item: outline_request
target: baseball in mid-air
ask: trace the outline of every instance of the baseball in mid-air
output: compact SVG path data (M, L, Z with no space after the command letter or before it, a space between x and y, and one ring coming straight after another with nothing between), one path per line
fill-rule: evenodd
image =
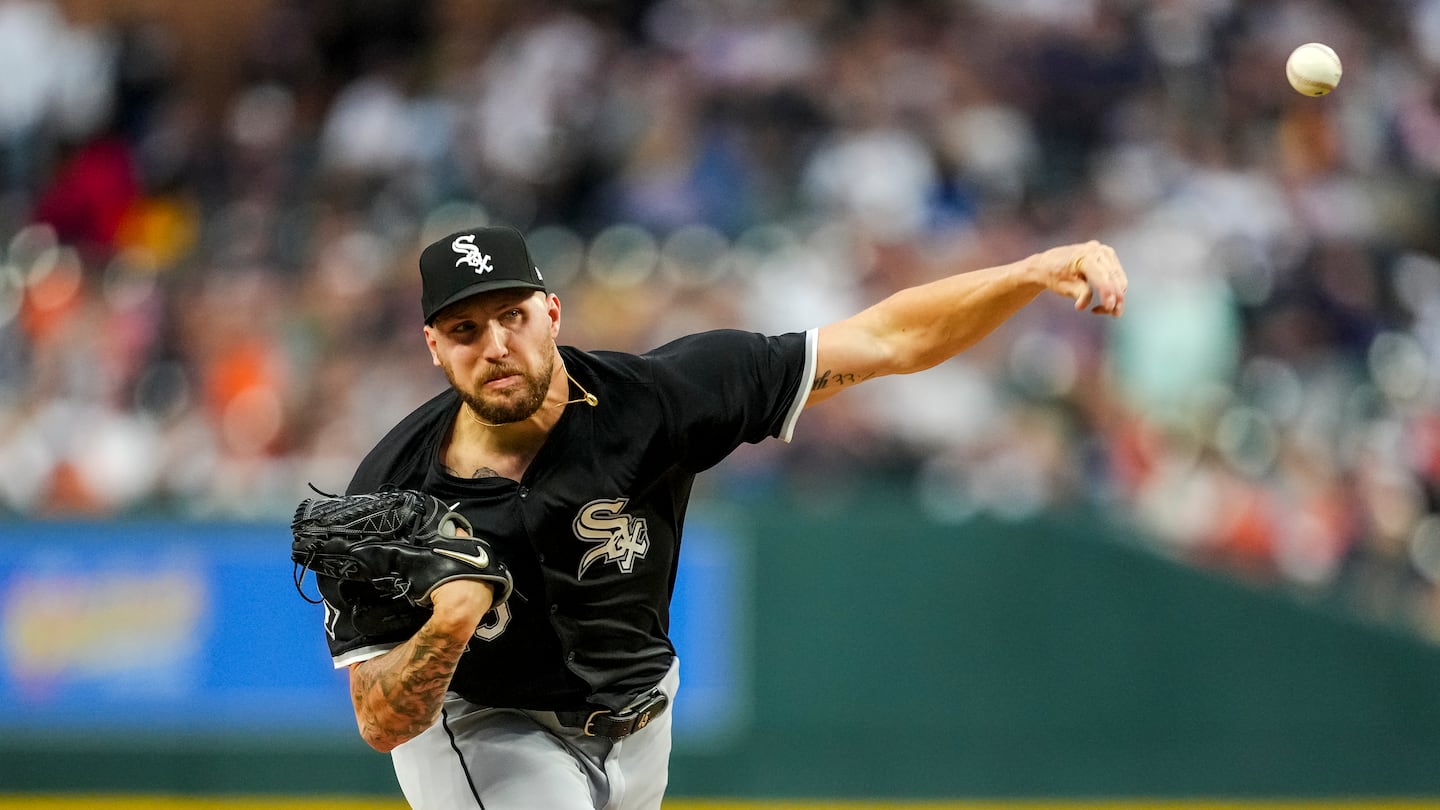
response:
M1341 79L1342 65L1338 56L1332 48L1320 42L1310 42L1297 47L1290 55L1286 63L1286 75L1289 82L1296 91L1306 96L1323 96L1335 89Z

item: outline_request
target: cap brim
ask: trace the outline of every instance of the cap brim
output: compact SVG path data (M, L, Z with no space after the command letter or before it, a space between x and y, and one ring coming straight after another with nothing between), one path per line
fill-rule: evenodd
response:
M527 289L544 292L546 288L531 281L519 280L495 280L478 282L462 289L449 297L436 306L429 312L425 314L425 323L429 325L441 311L452 304L473 296L488 292L510 289Z

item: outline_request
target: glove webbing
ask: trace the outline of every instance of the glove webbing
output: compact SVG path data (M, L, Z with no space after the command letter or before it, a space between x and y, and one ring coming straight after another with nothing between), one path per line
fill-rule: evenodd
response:
M323 596L313 599L308 596L303 590L303 581L305 572L315 557L313 549L305 561L294 561L292 574L293 582L298 594L307 602L311 604L319 604L323 602ZM338 497L336 495L322 491L312 483L307 482L307 486L313 491L323 497L330 498Z

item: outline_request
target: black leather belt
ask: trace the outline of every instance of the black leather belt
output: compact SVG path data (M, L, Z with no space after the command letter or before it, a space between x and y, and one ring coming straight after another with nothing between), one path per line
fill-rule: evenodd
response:
M602 709L591 712L556 712L557 718L562 725L582 729L585 736L595 736L618 740L644 728L654 719L664 713L668 706L668 696L656 689L622 710L614 711Z

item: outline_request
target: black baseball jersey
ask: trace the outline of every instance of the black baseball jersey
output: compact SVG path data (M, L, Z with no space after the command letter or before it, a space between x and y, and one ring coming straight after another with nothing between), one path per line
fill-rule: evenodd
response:
M807 396L815 361L815 331L773 337L723 329L689 336L642 355L559 347L566 369L581 386L598 397L598 406L568 405L521 479L458 477L443 466L439 453L462 403L451 389L425 403L398 424L364 459L348 489L352 495L390 485L423 490L458 508L507 563L515 579L515 595L485 618L459 663L450 689L478 704L545 710L580 710L591 704L618 709L663 678L675 652L668 636L669 610L685 513L695 475L719 462L741 444L772 436L788 440ZM321 579L330 649L337 668L380 654L410 638L429 613L377 595L368 585Z

